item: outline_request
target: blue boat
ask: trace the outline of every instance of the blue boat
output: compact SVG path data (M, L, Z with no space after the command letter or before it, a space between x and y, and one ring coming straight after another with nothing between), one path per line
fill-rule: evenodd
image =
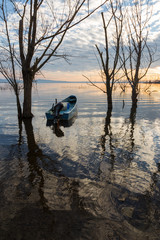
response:
M70 96L58 103L53 107L50 109L45 113L47 120L56 120L54 119L59 118L61 120L67 120L67 121L74 117L77 113L77 100L76 96L72 95Z

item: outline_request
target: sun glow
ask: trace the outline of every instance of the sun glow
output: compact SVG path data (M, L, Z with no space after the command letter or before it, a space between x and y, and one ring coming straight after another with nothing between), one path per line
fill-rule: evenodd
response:
M94 81L101 81L101 79L99 75L99 70L88 71L82 72L84 71L72 71L74 72L69 71L65 72L61 71L49 71L45 70L47 71L43 71L43 75L37 75L37 79L51 80L60 81L78 82L87 82L87 79L83 76L86 76L90 78Z

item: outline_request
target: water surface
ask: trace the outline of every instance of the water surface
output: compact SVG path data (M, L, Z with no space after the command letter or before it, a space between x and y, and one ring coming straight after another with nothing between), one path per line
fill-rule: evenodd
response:
M69 84L41 84L33 89L33 111L34 117L32 121L25 121L22 125L18 124L16 113L14 94L8 90L0 92L0 204L0 233L1 239L8 239L67 240L81 240L89 239L96 240L119 239L159 240L160 232L160 150L160 89L159 85L153 86L150 93L141 92L137 108L132 108L130 98L130 91L127 90L125 94L121 94L117 88L113 95L113 111L107 113L106 96L96 89L85 84ZM55 98L61 100L71 94L75 94L78 99L78 115L73 121L60 127L57 132L53 125L47 126L45 113L51 106Z

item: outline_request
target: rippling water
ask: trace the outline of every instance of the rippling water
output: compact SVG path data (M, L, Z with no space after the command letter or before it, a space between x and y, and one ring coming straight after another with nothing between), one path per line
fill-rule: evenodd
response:
M114 93L113 100L114 106L112 112L107 112L106 101L106 96L96 89L85 84L69 84L41 84L33 90L33 109L34 117L32 121L26 121L20 126L16 118L15 99L13 93L7 90L1 92L0 97L0 214L0 240L26 240L30 239L39 240L83 240L87 239L96 240L121 239L132 240L159 240L160 232L160 148L160 86L152 86L151 94L141 93L137 109L131 108L130 93L121 94L117 88ZM78 116L66 125L62 125L58 131L52 126L47 126L45 114L56 97L60 100L74 93L78 99Z

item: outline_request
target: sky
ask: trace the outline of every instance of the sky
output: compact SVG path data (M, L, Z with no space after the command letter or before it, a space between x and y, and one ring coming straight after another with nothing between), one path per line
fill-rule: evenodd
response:
M103 10L107 19L108 15L106 6L99 9L92 15L84 21L78 25L68 31L60 48L58 54L63 54L64 53L68 55L68 63L62 59L57 59L52 62L45 65L41 72L42 74L37 75L37 78L44 79L52 80L75 81L87 81L83 75L85 75L95 81L99 79L99 65L97 59L97 54L95 44L99 45L103 50L104 40L104 35L101 14ZM156 58L159 58L158 54L160 51L160 0L151 0L152 6L152 16L150 20L150 31L149 40L150 46L157 47L157 54ZM152 65L149 74L151 75L156 74L158 77L160 73L160 59ZM15 13L10 13L10 28L14 34L17 25ZM96 7L104 1L101 0L91 0L90 5L90 10ZM62 5L63 0L57 0L53 2L56 3L55 9L57 15L59 14L58 9L60 9ZM47 12L48 5L44 5L42 10L43 14ZM110 39L112 39L112 34L113 30L111 26ZM51 18L48 11L47 22ZM85 14L85 9L82 9L82 14ZM0 44L4 40L0 37ZM63 12L63 9L60 10ZM16 41L15 44L16 47Z

